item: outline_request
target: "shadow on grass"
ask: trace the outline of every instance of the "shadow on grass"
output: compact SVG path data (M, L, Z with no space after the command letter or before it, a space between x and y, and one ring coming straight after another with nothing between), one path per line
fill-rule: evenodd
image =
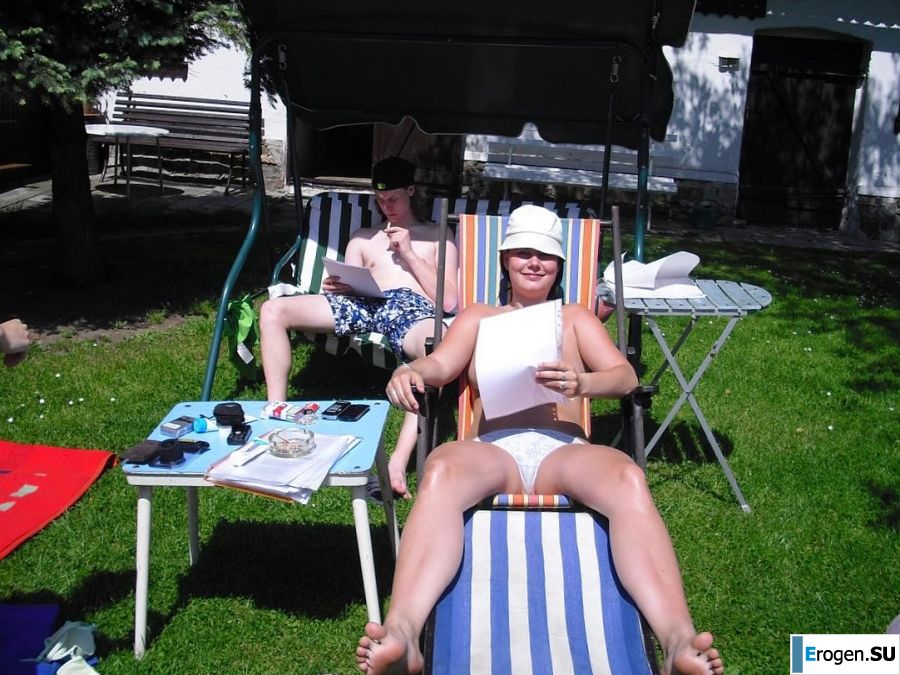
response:
M101 251L104 267L101 281L82 287L63 285L57 279L56 248L52 220L37 213L0 214L0 317L21 316L33 330L48 334L59 332L62 326L75 326L77 330L103 330L147 322L148 314L161 311L166 314L188 314L194 312L197 305L217 299L245 233L247 216L237 211L210 213L189 212L163 213L156 209L122 208L98 214ZM250 254L233 295L266 287L269 267L264 245L257 245Z
M870 522L873 527L886 530L895 533L900 533L900 485L896 484L891 485L870 480L863 484L875 503L877 514Z
M349 604L365 602L357 545L353 527L344 525L253 522L249 521L223 522L217 524L209 540L205 542L200 560L181 580L176 611L193 598L233 597L250 598L256 606L323 619L336 619L344 614ZM371 532L380 602L388 595L392 580L393 562L386 528L374 527Z
M153 611L152 584L147 619L148 648L180 611L194 598L250 598L257 607L322 619L337 619L344 615L348 605L365 602L357 545L352 525L292 524L240 521L229 522L220 521L208 541L204 543L200 559L179 581L178 598L169 612ZM65 596L46 589L31 593L10 595L3 598L4 604L55 604L61 606L60 620L83 620L85 616L123 602L135 593L135 570L93 573ZM390 590L394 563L385 527L372 527L372 539L379 599L382 605ZM97 655L133 649L133 634L116 640L99 632L96 636Z
M83 620L86 615L115 605L125 600L134 594L135 584L135 571L132 569L115 572L106 571L93 574L85 578L80 585L64 596L52 591L45 589L31 593L6 596L3 600L4 604L32 605L41 604L53 604L61 606L58 622ZM95 636L96 654L101 655L107 654L120 650L130 651L133 647L133 635L120 639L112 639L98 631ZM157 635L170 617L148 611L148 622L151 635Z
M743 243L733 246L691 242L689 249L699 254L702 262L695 276L718 278L735 278L735 269L740 270L740 280L761 286L771 293L774 303L764 314L772 320L784 323L784 331L810 331L814 334L841 332L840 344L849 345L858 367L846 375L847 385L859 392L883 392L900 384L900 363L895 359L886 361L884 354L895 348L900 325L895 313L885 314L885 310L900 307L900 255L893 253L870 253L799 249L756 245ZM682 243L661 238L654 243L661 255Z

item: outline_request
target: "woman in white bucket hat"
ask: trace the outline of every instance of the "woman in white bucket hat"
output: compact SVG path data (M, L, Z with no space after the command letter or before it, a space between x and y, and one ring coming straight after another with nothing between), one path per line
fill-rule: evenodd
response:
M481 319L546 302L558 285L559 270L565 259L560 220L551 212L536 206L522 206L511 214L501 250L501 262L509 281L508 307L472 305L458 316L434 353L395 370L386 390L392 403L412 412L418 409L412 390L424 391L424 385L443 386L465 372L476 393L474 437L442 444L429 455L416 499L403 532L394 576L391 605L384 624L368 623L357 647L357 665L363 672L418 672L424 667L418 640L429 613L458 570L463 548L463 512L496 493L565 494L608 517L613 555L620 580L650 624L666 653L665 673L722 673L724 669L710 633L697 633L688 610L675 554L666 528L655 507L642 470L625 454L610 447L589 444L580 425L582 398L620 398L639 384L632 368L613 343L600 321L586 307L576 304L562 306L560 359L536 364L535 379L540 385L563 395L562 402L546 403L488 420L477 392L476 347Z

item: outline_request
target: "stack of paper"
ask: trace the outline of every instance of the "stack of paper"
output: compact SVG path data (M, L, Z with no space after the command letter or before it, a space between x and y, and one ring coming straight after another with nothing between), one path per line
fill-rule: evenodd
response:
M623 292L625 298L703 298L704 294L689 277L690 273L699 262L699 257L695 254L684 251L680 251L647 264L636 261L629 261L622 264ZM611 288L615 289L614 263L610 263L604 272L603 279Z
M306 504L312 495L321 485L331 468L340 458L360 441L358 437L350 435L331 435L315 434L316 449L306 456L291 458L277 457L269 453L266 439L259 438L236 450L222 460L210 467L205 476L207 480L216 484L235 487L246 490Z

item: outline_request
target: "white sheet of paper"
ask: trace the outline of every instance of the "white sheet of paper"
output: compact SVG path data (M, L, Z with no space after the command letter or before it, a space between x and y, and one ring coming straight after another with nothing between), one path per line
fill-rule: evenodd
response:
M492 419L530 408L545 403L557 403L566 401L565 396L549 389L534 379L538 363L558 360L561 356L562 302L557 300L485 318L480 322L476 344L475 361L479 390L486 419Z
M351 435L330 435L316 434L316 449L307 456L296 458L281 458L273 456L266 450L246 463L236 467L228 456L210 468L205 477L212 482L242 487L289 498L300 503L305 504L322 483L331 467L347 452L359 442L359 438Z
M328 276L335 276L340 277L340 281L351 286L354 294L367 297L381 298L385 297L368 268L349 264L324 257L322 259Z
M699 257L695 254L684 251L680 251L648 263L642 263L634 260L623 263L622 268L623 285L627 287L653 289L674 284L691 284L689 275L699 262ZM604 271L603 280L611 284L615 284L614 267L612 261Z
M625 299L638 298L677 299L687 299L704 298L705 295L700 288L695 285L693 281L688 278L684 283L674 283L661 286L655 289L651 289L623 286L623 294ZM615 284L609 283L610 288L615 292Z

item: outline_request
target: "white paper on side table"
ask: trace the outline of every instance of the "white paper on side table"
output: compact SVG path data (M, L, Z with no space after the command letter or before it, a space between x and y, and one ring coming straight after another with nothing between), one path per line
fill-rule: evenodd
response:
M623 287L624 298L700 298L705 297L702 291L689 276L699 262L699 257L695 254L684 251L680 251L649 263L643 263L631 260L622 264ZM610 263L604 272L603 279L611 288L615 289L615 277L614 264Z
M339 277L341 282L351 286L353 294L366 297L385 298L384 294L376 282L369 268L349 264L324 257L322 259L328 276Z
M352 435L315 435L316 447L310 454L295 458L277 457L269 453L266 434L239 448L209 468L205 477L212 483L247 489L289 499L306 504L312 495L321 485L333 465L347 452L359 442L359 438Z
M560 358L562 323L562 304L560 299L488 317L480 321L476 345L475 360L479 391L486 419L492 419L530 408L545 403L560 403L566 400L565 396L546 387L535 380L538 363L555 361Z

